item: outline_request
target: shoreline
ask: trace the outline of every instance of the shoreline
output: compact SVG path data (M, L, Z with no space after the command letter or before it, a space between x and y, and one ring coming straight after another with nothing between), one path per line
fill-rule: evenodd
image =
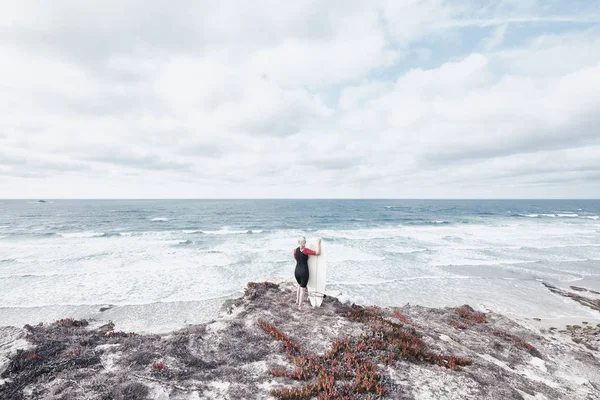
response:
M149 334L164 334L184 328L189 325L206 323L218 317L222 304L243 293L241 289L234 294L228 294L208 299L183 301L160 302L141 304L114 305L102 303L87 305L59 305L32 307L0 307L0 326L11 326L19 328L27 324L47 323L64 318L85 319L96 325L101 325L112 321L126 330ZM475 307L479 311L496 312L535 329L547 329L554 327L563 330L565 326L581 324L584 320L594 325L600 323L600 312L590 314L590 308L571 300L566 303L578 315L548 316L539 317L543 313L532 313L525 315L508 311L501 311L487 307ZM555 283L539 282L552 298L567 297L566 293L584 295L591 299L600 301L600 280L581 279L576 281ZM329 296L338 297L342 302L353 301L348 296L337 290L326 290ZM278 277L264 279L265 281L280 284L294 284L294 280ZM431 308L458 307L459 303L423 306ZM550 287L560 289L564 294L558 294L548 289ZM366 306L371 304L358 303Z
M461 307L429 308L408 304L397 307L363 307L344 304L334 297L327 297L322 308L297 310L293 304L294 286L285 282L250 283L242 297L224 301L217 318L207 323L188 325L184 328L161 334L130 333L120 325L91 323L67 319L42 326L30 325L23 328L0 328L8 340L0 342L0 372L4 371L0 385L0 394L9 399L50 398L60 392L71 398L102 398L102 393L118 398L176 399L207 398L271 398L279 390L312 387L316 374L299 380L266 372L277 370L293 371L293 363L286 355L286 348L293 342L321 360L336 341L344 337L353 342L352 349L361 349L360 340L368 335L374 320L387 333L389 342L382 342L386 353L373 349L360 353L373 364L373 396L380 397L375 390L386 391L382 398L395 398L402 393L403 398L425 399L448 398L463 399L498 398L561 398L585 399L592 395L600 395L599 352L600 328L589 324L570 329L541 328L536 320L516 321L494 312L480 313L465 305ZM346 379L331 371L336 390L341 390L363 371L351 368ZM422 359L401 350L403 345L394 336L410 338L424 355ZM467 360L471 363L453 370L444 367L434 354L447 354L447 360ZM54 366L55 373L43 373L50 365Z

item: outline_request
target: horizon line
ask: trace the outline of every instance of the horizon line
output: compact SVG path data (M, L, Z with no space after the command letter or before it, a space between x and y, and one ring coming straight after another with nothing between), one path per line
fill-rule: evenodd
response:
M173 198L155 198L151 197L145 198L90 198L51 198L38 197L34 198L0 198L0 201L19 201L17 200L31 201L78 200L87 201L91 200L98 201L133 200L552 200L563 201L586 200L595 200L599 202L600 198L544 198L540 197L506 198L430 198L416 198L400 197L396 198L390 197L376 197L372 198L362 197L342 197L320 198L303 198L281 197L259 198L217 197L195 198L191 197Z

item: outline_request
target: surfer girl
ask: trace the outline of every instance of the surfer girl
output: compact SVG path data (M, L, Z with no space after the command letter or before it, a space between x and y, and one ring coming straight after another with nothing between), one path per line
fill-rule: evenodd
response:
M298 283L296 301L299 309L301 309L307 289L307 284L309 279L308 258L310 256L320 255L321 251L321 239L318 239L318 247L317 251L312 250L305 247L306 243L305 237L300 237L298 240L299 247L294 250L294 257L296 261L295 276L296 280Z

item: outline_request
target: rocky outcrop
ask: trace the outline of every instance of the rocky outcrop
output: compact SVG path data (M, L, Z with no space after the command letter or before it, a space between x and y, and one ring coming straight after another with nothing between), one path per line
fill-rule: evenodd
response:
M333 297L326 297L321 308L298 310L295 305L295 290L292 284L249 283L243 297L225 302L218 319L205 324L193 325L167 335L142 335L120 331L112 324L90 327L86 321L62 320L49 325L27 326L23 329L5 328L12 336L2 339L0 349L6 357L1 365L0 399L93 399L312 398L469 399L592 399L600 397L600 364L597 350L580 341L571 331L541 331L528 329L501 315L477 312L468 307L436 309L407 305L396 308L364 307L342 303ZM585 329L587 336L595 336L600 329L593 327Z
M570 298L580 304L590 308L596 311L600 311L600 299L595 299L561 289L547 283L543 283L544 286L548 288L551 292L565 297ZM571 286L571 289L581 292L588 292L588 291L588 289L574 286ZM589 293L598 294L598 292L591 290Z

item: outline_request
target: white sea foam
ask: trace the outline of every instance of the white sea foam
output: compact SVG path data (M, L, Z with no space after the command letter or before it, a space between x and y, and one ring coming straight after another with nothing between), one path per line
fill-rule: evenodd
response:
M190 234L195 234L199 233L213 235L241 234L243 233L256 234L262 233L265 231L260 229L238 230L232 230L228 228L224 228L217 230L182 230L183 233Z
M459 223L412 226L394 226L356 229L299 230L243 229L236 227L160 230L165 224L147 225L147 231L138 232L133 225L119 224L119 235L111 239L98 238L112 232L69 232L56 236L0 241L0 259L16 259L20 261L1 263L0 275L0 307L94 304L153 304L170 301L197 301L238 292L247 282L275 276L293 280L294 261L292 255L298 235L325 237L328 255L328 286L341 289L351 300L372 304L401 304L408 301L425 305L469 304L526 315L543 316L548 304L560 315L566 313L566 306L556 303L536 279L568 282L585 277L599 277L596 260L600 238L596 215L584 214L574 221L569 217L544 218L508 218L472 224ZM537 306L529 299L541 299Z
M547 214L525 214L527 215L520 214L523 216L531 217L535 217L542 216L540 217L559 218L577 218L582 216L576 213L557 213L551 214L545 213Z
M232 235L243 234L248 233L248 230L232 230L228 228L221 228L223 229L215 230L203 230L199 232L210 235Z
M71 233L60 233L56 234L64 238L85 238L100 237L104 235L104 233L100 232L75 232Z
M327 247L328 258L329 262L334 263L339 263L349 261L358 261L362 262L375 261L380 261L385 259L385 257L376 255L366 251L354 248L336 244L332 244Z
M394 246L390 246L385 248L385 250L390 253L403 254L407 254L423 252L427 251L427 249L425 248L414 248L410 247Z
M377 228L367 229L345 230L320 230L316 232L317 235L328 238L334 238L356 240L385 239L409 235L409 228L405 227L398 227L396 228Z
M356 286L367 286L389 284L400 282L423 281L438 280L445 281L462 280L475 279L471 276L456 275L450 276L446 275L442 276L438 275L422 275L424 276L403 277L399 277L395 279L368 279L351 281L341 280L331 280L327 283L333 285Z
M156 222L165 222L169 221L169 219L165 217L154 217L156 218L152 218L151 221Z

